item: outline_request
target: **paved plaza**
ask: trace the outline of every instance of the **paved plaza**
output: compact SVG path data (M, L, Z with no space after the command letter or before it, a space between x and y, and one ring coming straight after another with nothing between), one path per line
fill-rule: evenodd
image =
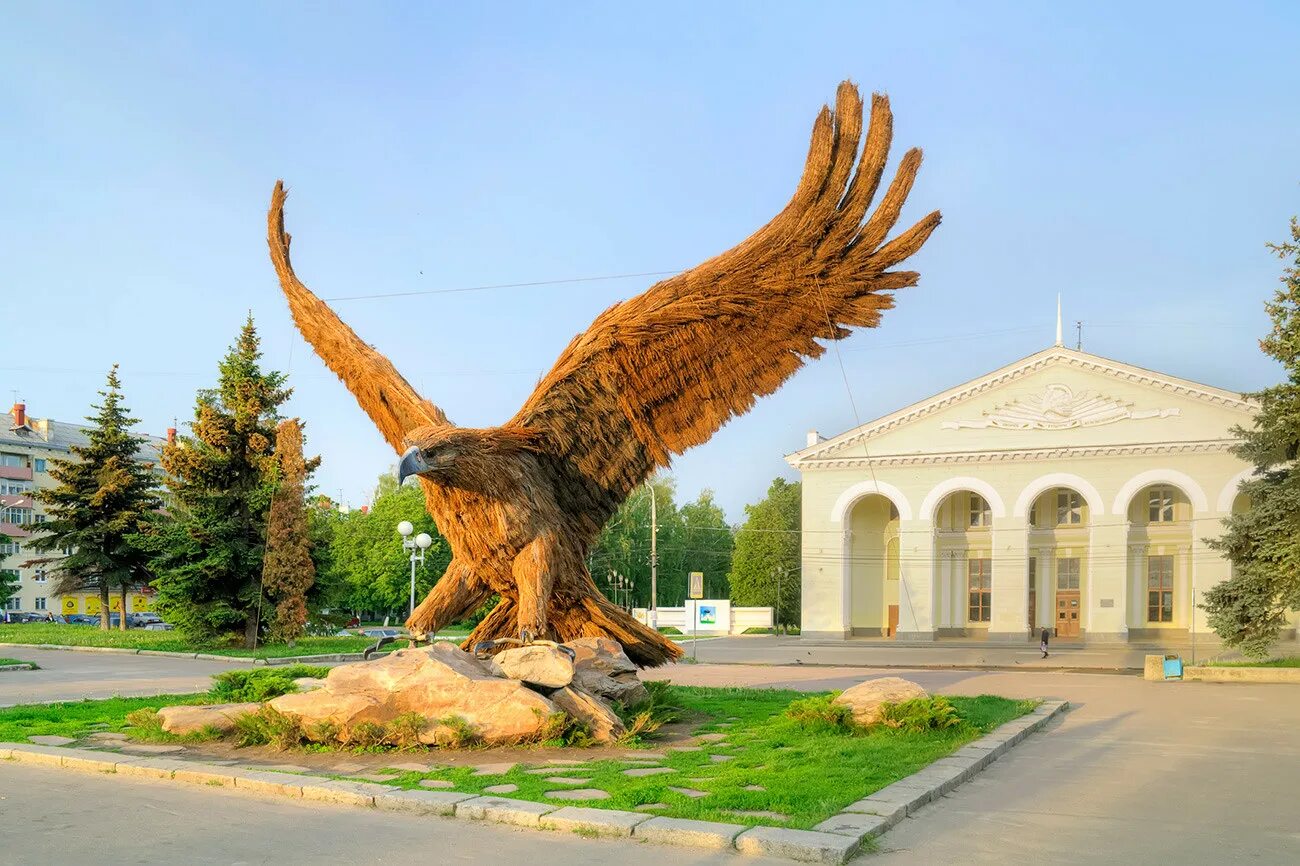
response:
M935 692L1066 698L1073 709L1046 733L1031 737L966 785L907 819L880 840L881 852L862 856L859 863L1077 863L1280 864L1300 861L1293 794L1300 757L1300 689L1284 685L1146 682L1132 674L1038 670L913 670L808 664L787 666L701 663L651 673L681 684L767 686L812 690L844 687L874 675L903 674ZM99 778L41 768L0 766L0 809L32 846L0 845L0 863L161 863L183 849L188 863L410 862L412 857L437 856L440 861L482 863L526 857L530 864L762 862L729 854L660 848L623 841L594 841L441 820L239 799L226 794ZM210 673L230 666L219 662L25 650L6 653L47 667L42 671L2 675L0 701L69 698L120 688L181 691L203 687ZM701 641L727 654L743 641ZM119 833L122 814L131 814L139 832Z

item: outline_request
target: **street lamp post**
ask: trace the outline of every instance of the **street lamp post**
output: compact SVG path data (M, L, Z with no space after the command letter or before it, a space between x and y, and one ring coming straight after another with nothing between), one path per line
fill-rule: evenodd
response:
M410 537L414 531L412 523L408 521L401 521L396 528L402 539L403 549L408 550L411 568L410 585L410 606L409 615L413 615L415 604L416 563L423 564L425 557L425 551L432 545L432 538L426 533L420 533L413 538Z
M657 512L657 503L653 479L645 481L651 495L651 522L652 526L650 562L651 572L650 602L647 614L647 624L653 630L657 630Z

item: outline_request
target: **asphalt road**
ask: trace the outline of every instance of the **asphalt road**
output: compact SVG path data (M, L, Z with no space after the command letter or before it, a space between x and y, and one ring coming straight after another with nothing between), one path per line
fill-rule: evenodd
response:
M224 662L151 656L48 650L10 646L0 649L0 656L36 663L41 670L0 673L0 707L26 703L120 696L138 696L205 691L210 687L212 674L249 665L238 662Z
M1051 863L1287 864L1300 862L1300 823L1295 820L1295 794L1300 768L1300 689L1287 685L1148 683L1133 675L1039 671L883 670L859 667L686 664L660 673L681 684L770 686L806 689L842 688L873 675L905 675L935 692L1067 698L1074 707L1053 729L1025 741L975 779L898 826L880 841L883 851L861 862L922 864ZM114 863L289 863L345 859L379 863L425 859L499 863L524 855L530 864L743 862L726 855L536 834L478 825L243 799L217 791L193 790L12 765L0 766L1 863ZM223 662L32 651L10 652L48 667L42 671L0 675L0 703L12 702L16 689L51 699L112 690L116 682L141 690L178 691L202 687Z

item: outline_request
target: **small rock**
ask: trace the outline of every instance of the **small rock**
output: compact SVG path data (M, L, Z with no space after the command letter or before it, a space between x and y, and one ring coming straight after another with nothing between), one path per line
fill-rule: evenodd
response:
M858 725L867 726L878 723L881 717L881 705L885 703L895 704L915 699L928 697L928 693L920 686L910 681L897 677L883 677L864 681L846 690L834 699L834 703L851 708L854 720Z
M713 763L722 763L733 760L735 756L726 755L712 754L708 756Z
M61 746L75 743L76 739L54 735L35 735L27 738L33 743L49 746Z
M455 788L455 783L450 781L431 779L425 779L420 781L420 785L425 788L442 789Z
M488 786L482 789L484 793L493 794L507 794L517 792L518 786L514 784L500 784L498 785Z
M569 685L574 677L574 665L567 654L553 647L537 644L504 650L491 659L491 669L500 676L547 688L562 688Z
M163 731L178 735L184 735L201 731L209 727L227 734L235 729L235 720L241 716L257 711L261 705L257 703L238 703L201 706L174 706L161 708L158 713Z
M669 786L668 790L692 798L699 798L707 796L708 792L687 788Z
M588 637L570 641L565 645L574 651L574 683L583 690L604 699L617 702L627 706L633 706L648 700L649 694L637 677L637 668L626 655L618 642L605 637Z
M622 774L626 776L635 777L643 777L678 772L674 769L669 767L643 767L623 770Z
M600 789L586 788L578 789L551 791L545 793L546 797L552 799L582 801L609 799L610 794Z
M592 737L599 743L613 743L626 734L624 724L608 705L582 690L569 686L551 693L550 700L561 710L571 717L587 725Z
M590 781L590 778L582 778L572 777L556 776L545 778L546 782L554 784L573 785L584 784Z

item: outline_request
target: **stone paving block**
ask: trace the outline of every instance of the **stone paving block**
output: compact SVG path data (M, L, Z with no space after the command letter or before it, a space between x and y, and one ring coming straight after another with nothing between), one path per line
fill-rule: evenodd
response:
M853 812L881 816L896 823L907 815L907 810L906 806L895 801L877 800L873 796L855 802L844 808L844 812Z
M633 832L634 837L657 843L704 849L727 849L732 847L734 839L747 828L742 825L664 817L654 817L636 826Z
M669 790L682 795L693 798L699 798L707 796L708 792L698 790L689 788L669 786L668 789Z
M191 765L184 762L167 759L150 758L141 756L127 756L117 755L115 762L115 769L118 775L155 779L171 780L176 769L188 769Z
M923 787L896 783L872 794L870 798L877 801L893 802L903 807L908 815L913 813L932 799L932 791L927 787Z
M51 766L61 766L62 759L68 750L63 748L22 743L15 743L10 746L12 758L22 763Z
M478 797L455 804L455 816L525 827L537 827L541 816L556 811L559 807L538 803L494 797Z
M171 776L174 780L195 784L232 788L236 786L236 772L225 768L207 767L203 765L177 761Z
M477 776L499 775L507 773L517 765L513 762L498 762L496 763L488 763L480 765L472 775Z
M70 754L63 757L61 765L65 768L86 772L105 773L115 772L117 757L108 753L89 754L77 749L81 754Z
M374 807L376 795L386 793L392 790L390 787L371 783L332 780L302 785L302 799L311 801L370 807Z
M62 746L71 744L77 742L74 738L52 735L37 735L28 737L31 742L39 745L52 746Z
M552 776L544 779L547 783L563 785L577 785L587 783L591 779L584 777L560 776Z
M877 836L894 826L901 817L879 815L845 812L833 816L814 827L815 831L845 835L860 840Z
M444 791L414 790L403 790L389 787L386 793L376 793L374 799L375 807L382 810L412 814L450 816L454 814L459 803L473 799L481 799L473 794Z
M567 806L541 817L539 825L544 828L575 832L592 833L603 836L631 836L635 827L651 819L651 816L634 812Z
M739 835L735 841L736 850L746 854L780 857L801 861L839 864L844 862L855 853L860 844L858 839L840 834L769 827L755 827Z
M488 786L482 789L484 793L493 794L508 794L518 791L518 786L510 783Z
M621 774L631 777L643 777L678 772L674 769L669 767L643 767L623 770Z
M444 780L423 779L419 783L423 788L438 789L451 789L455 787L455 783L450 781Z
M545 796L550 799L587 801L608 799L611 794L601 789L589 788L549 791L545 792Z
M315 782L292 774L263 771L239 771L234 774L235 778L235 787L240 790L262 795L293 798L301 798L304 781L310 784Z
M123 747L123 750L143 754L172 754L185 751L185 747L180 745L154 744L140 744L132 743L131 745Z

